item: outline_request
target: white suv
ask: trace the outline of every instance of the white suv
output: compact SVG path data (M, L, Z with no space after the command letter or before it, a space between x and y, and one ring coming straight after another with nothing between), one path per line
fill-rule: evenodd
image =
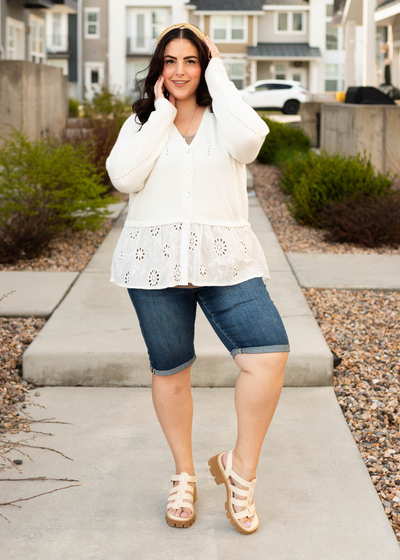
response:
M309 91L304 88L299 82L290 80L274 80L265 80L257 81L241 91L244 100L252 107L256 109L273 110L280 110L285 114L297 114L300 106L300 102L307 102L309 95Z

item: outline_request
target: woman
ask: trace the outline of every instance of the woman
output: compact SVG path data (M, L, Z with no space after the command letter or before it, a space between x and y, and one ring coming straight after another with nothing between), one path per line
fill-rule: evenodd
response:
M198 28L188 24L176 24L165 30L160 36L150 64L143 93L133 106L135 114L128 118L107 161L107 170L117 190L130 193L129 212L114 254L111 281L128 289L149 354L152 375L152 394L155 410L173 455L176 469L167 505L166 520L170 526L189 527L195 520L194 503L197 493L191 441L193 407L190 378L191 366L196 359L193 341L197 302L241 370L234 393L239 427L234 451L220 453L208 461L217 484L224 483L227 489L227 515L240 533L249 534L258 529L259 521L252 498L260 450L280 396L289 348L287 336L280 317L267 292L264 281L270 276L262 249L249 224L245 164L254 160L268 131L267 125L243 100L226 73L217 48Z

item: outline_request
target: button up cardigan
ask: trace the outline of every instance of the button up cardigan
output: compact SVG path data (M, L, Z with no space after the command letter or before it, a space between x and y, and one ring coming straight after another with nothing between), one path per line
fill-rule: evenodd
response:
M111 280L121 286L155 288L191 283L195 285L229 285L257 276L270 277L264 255L248 221L248 208L246 164L255 159L269 130L266 124L251 107L244 102L240 93L228 78L222 62L219 58L212 58L206 70L205 77L212 100L212 112L207 108L193 140L189 146L174 124L177 110L166 98L160 98L155 103L155 109L143 126L133 114L125 122L105 166L113 184L121 192L130 193L128 213L124 228L114 254Z

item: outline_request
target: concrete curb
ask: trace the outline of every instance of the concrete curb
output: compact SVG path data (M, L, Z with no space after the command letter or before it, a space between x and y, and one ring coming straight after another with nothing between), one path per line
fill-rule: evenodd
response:
M23 372L24 378L38 385L129 386L148 386L152 383L147 352L140 330L138 322L126 291L109 283L109 271L113 250L126 217L122 214L105 240L62 303L25 353L23 359ZM281 314L288 332L291 350L285 376L285 386L320 386L332 384L332 355L315 320L268 220L256 198L249 200L250 208L250 222L265 251L272 278L267 287ZM235 362L217 337L200 309L197 315L195 344L197 359L193 367L192 384L199 387L234 387L239 369Z

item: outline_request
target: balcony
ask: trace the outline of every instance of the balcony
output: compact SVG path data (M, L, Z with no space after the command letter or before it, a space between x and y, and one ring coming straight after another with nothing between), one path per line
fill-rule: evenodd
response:
M127 45L126 48L126 52L127 56L149 56L153 54L156 45L157 39L149 37L137 37L128 37L126 41Z
M63 5L70 10L67 10L71 13L76 13L77 11L77 0L52 0L53 3L57 5Z
M33 8L35 9L39 8L41 9L45 8L49 9L54 7L55 2L51 0L10 0L15 3L16 3L25 8Z
M51 59L64 58L69 58L70 52L68 37L67 35L46 35L46 48L47 58Z

